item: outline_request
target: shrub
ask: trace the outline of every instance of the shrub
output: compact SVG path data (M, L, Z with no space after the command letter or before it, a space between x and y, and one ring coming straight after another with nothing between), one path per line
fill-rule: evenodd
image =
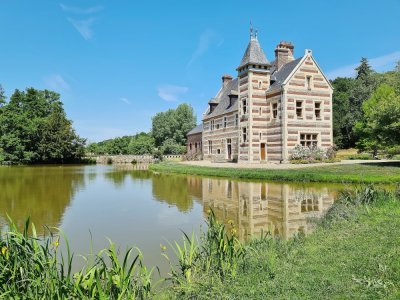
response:
M373 158L374 157L370 154L366 153L361 153L359 154L348 156L349 161L350 160L372 160Z
M304 146L298 144L294 148L290 157L291 162L292 161L300 161L304 160L309 161L322 161L327 159L331 159L335 158L335 151L333 147L331 147L327 149L320 148L316 146L310 146L312 147Z
M161 150L164 155L169 154L175 155L184 154L186 151L186 146L181 146L183 145L178 144L173 140L171 139L167 139L163 144L161 148Z

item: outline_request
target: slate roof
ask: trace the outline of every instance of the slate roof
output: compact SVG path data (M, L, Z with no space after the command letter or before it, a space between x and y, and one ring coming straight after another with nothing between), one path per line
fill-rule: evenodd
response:
M258 38L252 37L248 45L240 64L238 68L239 69L244 66L249 64L262 65L270 65L270 64L265 55L257 39Z
M207 110L203 118L204 120L213 117L223 114L228 113L233 111L237 111L238 107L237 102L237 98L235 98L231 106L230 103L230 99L229 95L233 92L235 96L237 96L238 88L238 78L231 80L225 87L221 88L217 95L213 98L214 102L212 103L216 103L214 101L218 101L218 105L215 108L212 113L209 113L209 107Z
M272 80L276 81L271 85L269 89L273 89L277 87L280 87L281 85L287 78L296 67L302 59L302 57L299 58L287 63L281 67L279 71L275 71L271 72L271 80Z
M203 124L199 124L201 125L198 125L190 131L186 134L188 135L191 135L199 133L202 133L203 129Z

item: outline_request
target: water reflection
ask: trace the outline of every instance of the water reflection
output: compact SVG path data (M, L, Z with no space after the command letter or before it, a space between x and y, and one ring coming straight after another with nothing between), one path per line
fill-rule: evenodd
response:
M39 167L0 167L0 230L7 221L7 214L11 217L19 228L22 228L27 217L30 216L31 220L37 224L42 224L44 219L49 227L55 227L59 226L64 213L77 191L84 188L85 182L85 177L79 168ZM95 173L89 173L88 174L94 180ZM41 232L41 228L38 228L38 232Z
M204 178L202 182L203 184L203 204L204 212L207 216L211 208L214 212L217 219L227 224L229 221L233 221L237 230L239 239L243 241L247 240L252 236L259 236L263 233L269 233L275 236L281 236L286 239L300 232L307 234L313 230L315 223L309 221L313 218L319 217L332 205L337 194L338 186L326 186L313 184L303 185L276 183L248 182L242 182L223 179L216 179Z
M28 215L35 224L39 233L43 232L42 225L61 227L69 237L72 249L75 253L86 254L90 252L89 229L93 237L93 248L95 252L108 245L105 237L110 237L122 250L129 246L137 246L143 250L148 265L162 265L159 243L182 239L180 229L189 233L198 231L209 210L213 209L219 221L227 223L230 219L235 223L240 240L245 241L251 236L258 236L263 232L288 238L299 232L309 233L313 228L312 223L308 221L310 217L318 217L332 204L337 193L344 186L321 184L291 184L242 181L182 175L155 174L145 170L147 166L139 165L120 165L116 166L76 166L0 167L0 222L5 222L8 213L21 229Z

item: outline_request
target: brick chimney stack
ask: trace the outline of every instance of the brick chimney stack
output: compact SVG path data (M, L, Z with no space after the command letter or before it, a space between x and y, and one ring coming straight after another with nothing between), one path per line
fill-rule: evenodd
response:
M232 81L233 77L230 75L226 74L222 76L222 86L225 87L226 87L229 82Z
M285 41L281 41L277 46L275 50L275 63L278 70L285 64L293 60L294 60L294 45L290 42Z

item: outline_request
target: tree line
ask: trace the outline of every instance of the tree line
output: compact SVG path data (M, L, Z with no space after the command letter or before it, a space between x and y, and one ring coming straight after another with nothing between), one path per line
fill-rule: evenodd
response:
M124 154L141 155L148 154L152 155L173 154L182 154L186 152L186 134L196 126L196 118L192 107L185 103L180 105L175 109L170 109L164 112L160 112L153 116L152 121L152 128L150 132L143 132L130 136L119 137L95 143L92 143L87 146L86 151L91 154L101 155L106 154L114 155L119 154Z
M356 74L355 78L345 77L339 77L331 81L334 88L333 97L333 126L334 142L338 148L346 149L355 147L362 151L371 151L376 155L378 151L383 151L389 154L396 154L400 153L400 62L398 62L394 70L381 73L374 71L369 64L367 58L362 58L360 64L356 69Z

